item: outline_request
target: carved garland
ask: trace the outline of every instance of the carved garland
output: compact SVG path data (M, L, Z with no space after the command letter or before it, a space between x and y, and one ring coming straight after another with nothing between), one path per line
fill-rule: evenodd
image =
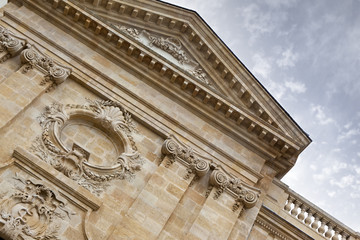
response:
M170 37L165 38L156 36L151 34L145 30L139 31L138 29L116 24L112 24L115 28L119 30L123 33L132 38L140 42L140 35L143 34L150 40L149 46L152 47L154 46L168 53L173 57L181 64L187 63L196 66L193 70L186 70L197 79L206 84L212 87L212 85L207 78L206 74L202 68L198 67L200 64L190 59L189 57L183 49L180 41L174 38Z
M11 57L16 55L24 48L26 44L26 40L22 39L19 38L15 36L7 29L1 26L0 27L0 52L2 52L7 51L8 53L0 59L0 63L5 61Z
M50 164L56 169L75 181L95 194L100 194L106 188L108 182L114 179L126 179L130 180L135 176L135 172L141 169L143 161L138 152L134 141L132 135L136 130L130 114L123 107L116 103L111 101L95 100L88 100L87 104L83 105L76 105L70 104L64 105L55 103L48 107L39 119L43 130L41 138L38 138L31 148L34 153L44 161ZM116 142L123 145L124 151L112 162L112 166L108 167L94 165L88 161L90 154L75 143L72 149L67 149L59 138L62 128L69 122L77 119L84 119L114 138Z
M15 179L20 181L23 186L7 198L0 202L0 237L7 239L12 239L16 240L21 239L54 240L59 239L58 235L58 231L60 227L60 219L64 220L66 216L70 219L70 215L75 215L66 208L66 200L60 197L59 194L42 184L29 180L25 180L16 176Z
M41 53L36 47L32 45L28 45L26 49L22 51L20 56L22 64L26 64L23 69L23 73L26 73L35 66L46 74L44 79L41 83L42 86L48 82L53 82L48 90L52 89L63 82L67 79L71 73L72 69L55 62L53 59L46 55Z
M209 180L209 191L213 187L217 187L217 191L215 192L214 199L219 198L222 193L226 191L235 198L235 203L233 206L233 211L239 209L242 205L246 208L252 208L256 203L259 196L260 190L245 184L239 179L233 177L229 174L226 174L224 170L219 170L223 167L218 166L211 161L200 158L191 148L182 143L173 136L171 134L165 141L162 147L162 153L168 157L168 161L165 166L168 167L177 160L181 163L186 166L188 170L185 179L189 178L191 174L195 174L196 178L202 177L212 170Z

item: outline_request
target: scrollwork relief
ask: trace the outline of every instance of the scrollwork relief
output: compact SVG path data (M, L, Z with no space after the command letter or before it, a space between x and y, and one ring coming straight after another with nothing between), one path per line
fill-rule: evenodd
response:
M25 180L16 176L15 179L21 182L22 186L15 190L11 195L0 202L0 236L6 239L19 240L28 240L32 239L41 240L55 240L59 239L58 231L62 220L70 219L71 215L75 214L66 208L66 200L59 196L57 192L47 187L43 184L32 180Z
M256 188L247 185L240 180L225 172L225 171L221 166L217 165L211 160L201 157L194 150L182 143L174 136L170 136L165 141L162 147L162 153L167 156L168 161L165 166L169 167L174 161L178 161L187 167L187 174L184 179L188 179L193 174L199 178L209 173L210 173L208 191L206 192L207 198L214 187L215 187L214 199L218 199L221 195L225 191L235 198L235 202L233 206L233 211L235 211L242 206L249 208L253 207L256 203L260 194L260 190Z
M19 38L15 36L7 29L1 26L0 27L0 52L2 52L7 51L8 53L0 59L0 63L5 61L11 57L16 55L24 48L26 44L26 40L22 39Z
M20 56L21 62L25 65L23 69L23 73L27 72L34 67L36 67L45 72L45 77L41 84L42 86L48 82L52 82L52 83L49 89L50 90L63 82L67 79L71 73L71 68L56 63L53 59L46 55L41 53L36 47L32 45L28 45L26 49L22 51Z
M118 179L125 179L130 180L134 178L136 172L140 170L144 160L141 158L132 135L137 130L133 122L130 113L125 110L122 106L112 101L94 100L87 100L86 104L82 105L68 104L66 105L55 103L50 106L46 107L45 112L38 118L43 129L42 136L36 139L31 149L39 158L53 166L56 169L93 193L98 195L105 190L111 180ZM114 139L118 146L113 146L121 148L121 152L116 159L111 160L110 166L99 166L89 162L90 153L75 143L73 144L72 149L68 149L62 142L60 138L62 129L70 122L79 119L86 121L105 132Z

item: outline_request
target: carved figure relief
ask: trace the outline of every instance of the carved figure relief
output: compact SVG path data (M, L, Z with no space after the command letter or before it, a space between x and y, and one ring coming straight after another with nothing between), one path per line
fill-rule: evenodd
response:
M20 56L22 64L26 64L23 70L24 74L25 73L34 67L36 67L42 71L46 74L44 79L41 84L43 85L48 82L53 82L49 89L50 90L56 86L60 84L65 81L67 77L71 74L71 68L61 65L57 63L51 58L40 52L36 47L32 45L28 45L26 49L22 51Z
M189 178L191 174L195 174L195 177L201 177L210 172L209 185L209 193L213 187L217 187L214 197L216 200L225 191L235 198L235 202L233 206L233 211L239 209L242 205L246 208L250 208L254 206L258 199L260 191L259 189L249 186L244 183L239 179L234 177L226 172L221 166L217 165L211 160L201 157L189 147L182 143L174 136L170 136L165 141L162 147L162 153L168 157L168 161L165 165L168 167L177 160L188 168L188 172L185 178Z
M85 105L76 105L70 104L64 105L55 103L47 107L44 113L39 119L43 129L42 136L36 140L31 149L40 158L51 165L56 169L75 181L95 194L99 194L104 191L109 182L114 179L126 179L130 180L135 177L135 172L140 170L143 160L140 156L132 136L132 133L136 131L135 125L132 121L131 115L120 105L112 101L94 100L88 100ZM61 139L61 133L66 126L74 122L77 123L88 124L106 133L114 142L114 147L118 155L113 159L104 159L105 165L97 165L91 162L91 154L74 142L71 149L64 144Z
M5 239L20 240L27 240L31 239L42 240L54 240L59 239L58 232L62 220L70 219L71 215L75 214L66 208L66 200L60 197L59 194L42 184L31 180L25 180L16 176L16 179L21 182L23 186L19 188L7 198L6 198L0 202L0 237Z
M179 40L172 37L167 37L157 36L148 32L145 30L138 30L138 29L117 24L112 24L115 28L119 30L123 33L132 38L147 45L152 48L154 47L163 51L164 51L173 57L178 64L184 69L198 80L204 83L209 86L213 86L212 85L203 69L199 67L199 63L191 59L191 58L186 52L183 48L181 43Z
M19 38L15 36L7 29L1 26L0 27L0 52L2 52L7 51L8 53L0 59L0 63L5 61L11 57L16 55L24 48L26 44L26 40L22 39Z

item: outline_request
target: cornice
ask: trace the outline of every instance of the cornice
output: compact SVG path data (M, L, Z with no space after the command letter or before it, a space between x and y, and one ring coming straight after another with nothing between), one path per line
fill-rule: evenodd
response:
M203 20L200 16L193 11L185 9L159 1L149 1L137 0L131 1L121 0L93 1L87 2L76 0L71 0L74 2L80 2L85 5L90 9L95 10L104 16L122 18L135 23L141 23L152 28L172 31L176 35L185 36L204 61L208 63L217 74L217 78L222 80L229 88L233 90L235 96L242 102L256 115L275 127L283 130L299 141L304 145L308 145L311 140L298 126L264 88L244 65L236 57ZM294 123L294 127L288 127L288 123ZM277 112L281 110L281 115ZM221 51L218 51L220 47Z
M240 106L236 106L227 100L185 75L177 68L173 66L161 57L150 52L138 43L134 42L126 36L116 31L105 23L91 15L71 2L59 0L49 0L45 2L36 2L28 0L24 0L28 5L44 12L48 13L50 6L54 10L53 15L59 15L61 13L68 19L78 23L77 25L89 30L103 40L102 44L117 48L119 52L125 53L128 58L136 60L140 65L145 66L161 78L172 85L178 86L182 91L191 96L190 100L199 105L203 104L208 106L215 112L224 116L229 120L223 121L235 126L233 132L237 128L251 137L254 141L252 144L266 145L275 154L271 159L282 171L281 175L288 171L295 162L294 160L303 147L293 139L280 131L280 130L261 119L248 110ZM68 21L62 21L64 25Z

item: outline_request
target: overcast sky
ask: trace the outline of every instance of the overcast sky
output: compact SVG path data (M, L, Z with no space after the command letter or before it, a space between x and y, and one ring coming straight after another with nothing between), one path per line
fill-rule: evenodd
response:
M168 2L197 11L218 35L309 135L313 141L310 145L300 156L295 166L283 179L291 188L355 230L360 232L360 84L360 0L205 0L166 0Z

